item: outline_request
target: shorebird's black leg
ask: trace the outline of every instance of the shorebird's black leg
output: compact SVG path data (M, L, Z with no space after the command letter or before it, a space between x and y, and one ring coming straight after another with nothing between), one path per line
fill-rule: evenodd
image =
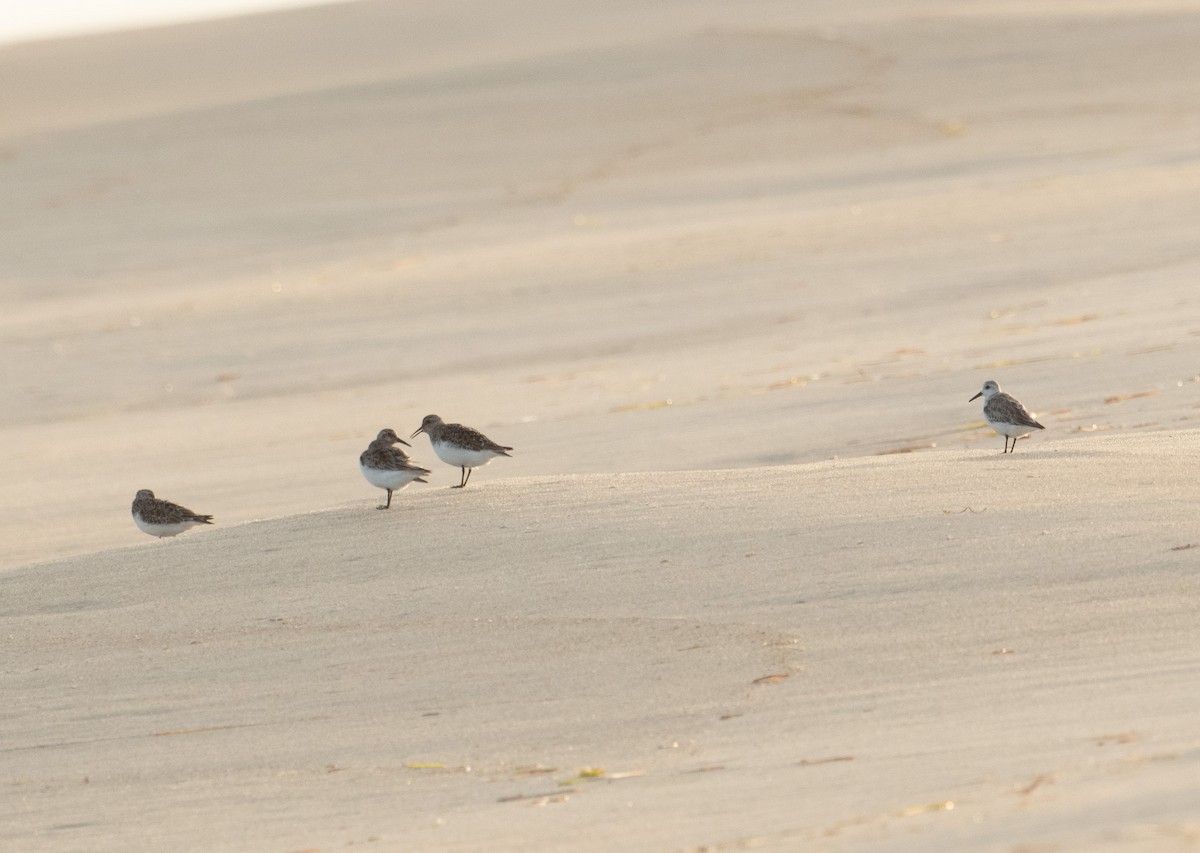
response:
M467 469L463 466L461 467L460 484L458 485L451 488L463 488L466 483L466 473Z
M386 489L387 493L387 500L386 504L381 506L377 506L377 510L385 510L390 508L390 504L393 490L391 489Z
M473 468L464 468L464 472L465 476L462 485L465 486L469 481Z

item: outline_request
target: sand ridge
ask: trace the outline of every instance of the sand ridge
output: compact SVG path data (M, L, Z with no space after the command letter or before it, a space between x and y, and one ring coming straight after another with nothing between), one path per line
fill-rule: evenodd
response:
M1119 810L1100 819L1091 812L1097 795L1115 782L1160 801L1137 806L1148 844L1189 830L1185 782L1199 745L1190 721L1196 695L1194 539L1145 497L1188 484L1196 432L1098 439L1087 449L1048 448L1010 457L977 451L846 460L755 470L516 478L415 494L386 514L366 502L32 567L3 575L10 690L38 704L11 721L6 760L20 804L7 832L22 849L60 849L78 842L113 850L136 842L146 814L178 815L153 822L155 838L172 846L322 849L374 837L387 849L472 849L484 834L495 849L558 849L568 825L580 849L689 849L751 841L778 850L816 842L849 849L893 849L915 831L924 849L986 849L990 837L1052 836L1079 847L1131 832ZM72 803L72 826L49 828L46 819L63 801ZM1104 548L1095 548L1099 518L1108 524ZM263 803L278 803L278 818L263 819ZM283 805L307 802L302 820Z

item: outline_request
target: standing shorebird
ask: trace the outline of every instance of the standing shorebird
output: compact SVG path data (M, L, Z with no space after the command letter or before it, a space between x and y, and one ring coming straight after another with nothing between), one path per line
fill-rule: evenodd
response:
M375 486L387 490L387 503L376 508L381 510L389 509L393 492L398 490L413 482L427 483L422 477L431 473L430 470L411 464L407 454L393 445L400 444L409 445L390 428L385 428L378 433L377 437L360 456L360 468L367 481Z
M195 526L212 523L212 516L197 514L186 508L168 501L157 499L150 489L143 489L138 491L132 504L132 516L137 527L146 533L159 538L173 537Z
M1036 429L1046 428L1036 421L1022 403L1008 393L1002 392L997 382L988 379L983 385L981 391L972 397L970 401L984 396L983 414L989 426L998 433L1006 437L1004 453L1014 452L1017 439L1027 435ZM1009 450L1009 438L1013 440Z
M459 485L451 488L464 488L474 468L485 465L497 456L511 456L508 452L514 448L499 445L476 430L459 424L445 424L439 415L430 414L424 418L421 425L410 437L414 437L423 431L428 435L435 453L443 462L462 468L462 479Z

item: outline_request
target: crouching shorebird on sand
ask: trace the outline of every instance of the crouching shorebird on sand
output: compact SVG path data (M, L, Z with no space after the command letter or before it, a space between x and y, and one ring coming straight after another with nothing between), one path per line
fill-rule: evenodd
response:
M1022 403L1008 393L1002 392L997 382L988 379L983 385L981 391L972 397L970 402L982 396L986 399L983 408L983 415L989 426L998 433L1005 436L1005 453L1013 452L1018 438L1028 435L1036 429L1046 429L1036 421ZM1012 438L1012 449L1009 449L1008 439Z
M421 425L410 437L414 437L423 431L428 435L435 453L443 462L462 468L462 479L459 485L451 488L463 488L467 483L473 468L485 465L497 456L511 456L508 452L514 448L499 445L476 430L459 424L445 424L439 415L430 414L424 418Z
M195 526L212 523L212 516L197 514L186 508L168 501L157 499L152 491L147 488L138 491L132 504L132 516L137 527L146 533L159 538L173 537Z
M360 468L367 481L375 486L387 490L387 503L376 508L382 510L390 508L393 492L398 490L413 482L427 483L422 477L431 473L430 470L411 464L408 454L393 445L400 444L410 445L404 441L390 428L385 428L378 433L377 437L360 456Z

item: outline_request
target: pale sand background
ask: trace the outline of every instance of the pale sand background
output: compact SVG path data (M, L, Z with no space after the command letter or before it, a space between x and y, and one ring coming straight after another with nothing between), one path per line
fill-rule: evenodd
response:
M1196 624L1200 386L1200 3L520 3L360 4L0 49L1 566L78 555L0 574L0 639L4 640L0 843L24 850L331 850L368 842L382 849L1164 850L1200 847L1200 628ZM483 428L517 453L477 473L466 493L420 439L413 453L436 470L430 487L406 489L388 515L356 470L356 456L382 425L409 433L430 410ZM1050 427L1005 459L968 399L990 377L1022 397ZM157 544L132 527L127 504L142 486L218 517L219 527ZM563 785L588 766L633 776Z

